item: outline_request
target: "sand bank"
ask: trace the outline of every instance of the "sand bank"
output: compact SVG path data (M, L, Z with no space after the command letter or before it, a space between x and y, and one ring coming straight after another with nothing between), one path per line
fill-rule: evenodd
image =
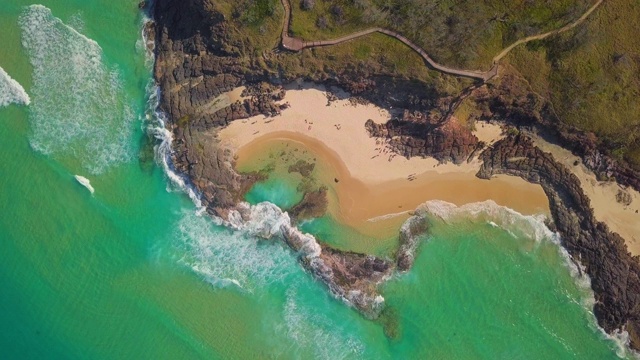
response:
M555 159L571 170L580 180L583 190L590 200L596 219L606 223L612 231L616 232L624 238L630 252L634 255L640 255L640 193L630 188L626 189L614 182L604 182L598 181L594 173L588 169L582 164L581 159L562 147L548 142L537 136L532 136L535 143L542 150L551 153ZM627 192L631 198L631 203L626 205L617 201L616 196L620 190ZM578 165L574 165L577 161Z
M480 166L478 160L458 166L454 164L439 165L435 158L406 158L395 155L387 148L383 140L369 137L364 125L369 118L380 124L388 121L392 114L373 105L354 105L347 99L334 101L328 104L326 93L320 88L289 89L284 101L290 103L290 108L283 111L282 115L274 118L259 116L234 122L217 134L223 145L235 149L240 164L263 152L277 142L290 141L302 144L317 155L324 183L330 187L329 211L340 222L352 226L367 235L386 236L396 233L400 225L417 206L429 200L440 199L459 205L491 199L498 203L525 214L548 213L548 201L541 187L515 177L503 176L487 181L474 177ZM495 141L501 134L499 127L489 124L478 124L478 137L488 143Z

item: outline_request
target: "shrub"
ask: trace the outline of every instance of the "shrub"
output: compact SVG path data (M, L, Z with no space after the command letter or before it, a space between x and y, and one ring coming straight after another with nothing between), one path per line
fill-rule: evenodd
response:
M302 0L301 4L301 8L304 10L309 11L313 9L315 5L315 0Z

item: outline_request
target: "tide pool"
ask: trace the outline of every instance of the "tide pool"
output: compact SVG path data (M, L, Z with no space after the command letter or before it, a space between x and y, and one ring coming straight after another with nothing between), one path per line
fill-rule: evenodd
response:
M0 3L0 68L24 88L31 101L29 105L10 104L0 108L0 358L88 359L335 358L356 359L427 358L447 359L506 358L617 358L616 352L628 356L598 330L589 311L589 293L572 274L554 241L537 240L476 220L443 221L433 218L431 234L424 239L413 271L391 279L383 288L388 308L381 320L370 321L330 295L323 284L301 269L296 255L278 240L263 240L226 228L198 213L195 205L154 161L146 129L155 123L149 88L151 72L140 34L144 19L136 1L76 0L30 2L22 0L6 0ZM267 198L277 192L287 201L295 203L294 190L276 178L258 189ZM74 175L86 176L96 190L93 195L75 180ZM306 229L313 233L332 226L326 225Z

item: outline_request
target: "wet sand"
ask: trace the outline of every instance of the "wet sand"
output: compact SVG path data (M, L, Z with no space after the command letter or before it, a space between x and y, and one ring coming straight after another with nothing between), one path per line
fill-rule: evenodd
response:
M377 238L393 236L412 210L428 200L442 200L459 205L491 199L524 214L549 213L548 201L541 187L514 177L500 176L491 180L482 180L474 177L480 165L477 160L460 165L450 164L441 165L433 158L417 158L407 159L393 154L380 139L370 138L363 124L369 119L381 124L391 117L387 111L371 105L353 105L347 100L333 101L328 107L326 94L321 89L310 88L299 90L289 90L284 100L292 106L276 118L267 118L260 116L234 122L217 134L223 145L236 151L238 167L245 164L279 143L288 141L301 144L317 156L321 177L320 181L329 187L329 212L337 221L355 228L363 234ZM477 136L488 144L499 138L501 131L497 126L489 124L478 124Z
M285 142L295 143L303 146L315 155L320 176L319 181L329 187L329 213L340 222L355 228L363 234L377 238L385 238L395 235L401 225L419 205L430 200L443 200L458 205L483 201L491 199L500 205L506 206L524 214L549 213L548 201L541 187L527 182L519 178L507 176L499 176L490 180L482 180L475 176L477 169L475 163L459 166L461 171L449 172L430 170L415 173L414 181L406 178L374 183L369 182L365 179L353 177L349 170L338 154L320 141L295 132L275 132L261 137L237 150L237 165L242 167L270 149Z

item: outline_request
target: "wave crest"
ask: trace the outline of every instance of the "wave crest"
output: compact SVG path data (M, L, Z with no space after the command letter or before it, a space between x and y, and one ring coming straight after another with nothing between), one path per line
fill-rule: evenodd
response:
M0 107L9 106L7 105L14 104L29 105L31 101L29 96L21 85L17 81L10 77L6 71L0 67Z
M548 219L544 214L532 215L524 215L507 207L499 205L491 200L458 206L444 201L434 200L422 204L416 211L417 216L423 216L426 214L437 217L446 222L465 219L478 222L483 221L493 226L499 227L507 231L513 236L534 239L535 241L550 240L559 245L559 235L548 228L544 222Z
M132 124L135 116L129 100L124 92L120 73L117 69L107 67L102 61L103 53L97 42L83 35L54 16L51 10L41 5L33 5L26 8L19 21L22 32L22 45L26 50L33 68L33 104L30 108L30 120L32 131L30 142L33 149L48 155L55 155L65 159L75 159L92 174L100 173L112 165L131 159L133 152L130 140L133 130Z

